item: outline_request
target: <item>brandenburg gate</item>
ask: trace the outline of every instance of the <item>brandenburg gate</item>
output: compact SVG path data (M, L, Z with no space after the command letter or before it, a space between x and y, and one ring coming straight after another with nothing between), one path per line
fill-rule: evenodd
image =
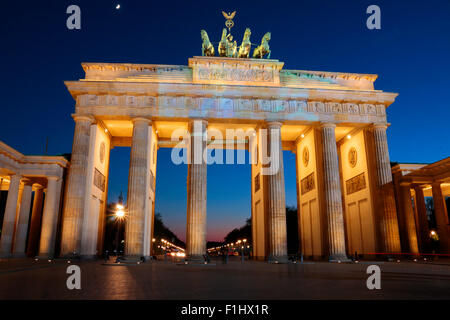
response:
M66 257L74 252L82 256L94 256L100 253L107 192L110 148L131 146L128 188L125 253L130 259L150 256L155 202L157 152L160 147L174 147L184 139L184 147L190 160L208 149L230 149L230 145L215 140L212 136L220 133L225 136L228 129L242 129L245 133L245 146L254 160L251 166L251 198L254 257L277 263L287 261L287 251L283 149L296 153L299 230L302 251L305 257L344 261L349 253L400 252L399 230L386 135L387 126L386 109L398 95L374 89L377 75L283 69L284 63L279 60L224 55L214 56L205 45L203 50L204 56L189 57L187 66L115 63L82 63L86 78L65 83L76 103L74 115L75 129L71 162L66 185L62 223L61 254ZM191 161L188 165L187 192L187 261L197 261L206 253L206 195L207 163L204 159L199 162ZM261 162L268 150L279 169L268 173L263 170L269 165ZM176 136L179 129L188 131L191 138Z

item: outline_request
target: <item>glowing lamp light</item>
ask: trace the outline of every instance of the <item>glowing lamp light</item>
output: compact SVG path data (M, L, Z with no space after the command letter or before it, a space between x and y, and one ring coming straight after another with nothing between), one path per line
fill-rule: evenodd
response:
M351 139L352 136L349 134L347 135L347 139Z
M433 229L430 233L432 236L436 235L436 233Z
M119 5L121 4L117 4L115 8L118 10L119 10L121 6Z
M118 210L123 210L124 208L124 206L120 204L117 204L116 207Z
M301 134L301 138L304 138L306 136L303 134Z
M123 218L125 216L125 212L122 210L118 210L117 212L116 210L116 214L115 212L117 218Z

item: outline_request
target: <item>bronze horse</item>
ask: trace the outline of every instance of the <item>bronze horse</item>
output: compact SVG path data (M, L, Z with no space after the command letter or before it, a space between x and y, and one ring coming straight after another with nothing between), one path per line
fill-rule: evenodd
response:
M202 46L202 56L213 56L215 55L215 51L214 47L210 41L207 33L205 30L201 30L201 37L203 41Z
M263 36L261 43L261 45L256 48L255 49L253 53L253 58L257 58L261 59L264 58L265 55L268 54L267 59L270 59L270 55L271 51L270 52L269 42L271 38L271 34L272 33L268 32Z
M240 47L239 48L238 54L238 58L248 58L250 54L251 46L250 38L251 32L249 28L246 28L244 35L243 40Z

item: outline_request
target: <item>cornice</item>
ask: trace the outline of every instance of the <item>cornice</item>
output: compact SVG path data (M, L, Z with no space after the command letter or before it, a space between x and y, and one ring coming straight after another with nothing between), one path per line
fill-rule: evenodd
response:
M4 154L4 155L21 164L55 164L60 166L64 168L68 167L69 163L64 157L58 156L29 156L23 154L11 147L5 144L4 142L0 141L0 154Z

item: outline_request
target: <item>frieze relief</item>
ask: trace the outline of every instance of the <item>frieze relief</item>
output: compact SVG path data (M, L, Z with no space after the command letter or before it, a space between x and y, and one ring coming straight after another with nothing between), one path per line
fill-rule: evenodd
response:
M350 115L361 116L385 116L385 106L383 105L330 102L314 101L307 101L303 99L271 99L220 97L202 97L163 95L156 96L110 95L98 95L86 94L78 96L78 104L81 106L119 106L154 107L158 106L163 107L171 107L192 109L196 109L200 108L206 110L229 111L257 112L284 113L295 113L302 112L328 114L333 114L337 116L346 116Z
M301 180L301 194L303 195L315 189L315 185L314 172L313 172Z
M366 188L365 172L362 173L349 179L345 182L346 186L346 191L347 195L349 195L364 189Z
M273 72L266 70L242 69L235 69L227 68L223 69L215 68L199 68L198 73L199 79L203 80L224 81L232 81L269 82L273 82L274 80Z

